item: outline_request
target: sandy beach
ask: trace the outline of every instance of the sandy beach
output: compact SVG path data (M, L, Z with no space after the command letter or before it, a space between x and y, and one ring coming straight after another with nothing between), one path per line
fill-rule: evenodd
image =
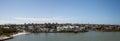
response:
M13 37L21 35L29 34L29 32L22 32L18 33L11 36Z
M4 36L0 36L0 40L6 40L14 37L17 36L21 35L30 34L29 32L19 32L19 33L9 36L11 37Z

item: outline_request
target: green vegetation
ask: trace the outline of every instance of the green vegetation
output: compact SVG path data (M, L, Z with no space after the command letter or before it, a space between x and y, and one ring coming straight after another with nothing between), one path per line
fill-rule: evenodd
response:
M14 34L17 33L17 29L13 28L6 28L0 27L0 36L9 36Z

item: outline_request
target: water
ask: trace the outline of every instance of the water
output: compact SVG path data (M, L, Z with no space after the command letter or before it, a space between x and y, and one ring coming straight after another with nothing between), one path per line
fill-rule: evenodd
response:
M120 41L120 32L103 32L89 31L91 32L79 33L34 33L27 35L23 35L12 38L14 39L6 40L7 41Z

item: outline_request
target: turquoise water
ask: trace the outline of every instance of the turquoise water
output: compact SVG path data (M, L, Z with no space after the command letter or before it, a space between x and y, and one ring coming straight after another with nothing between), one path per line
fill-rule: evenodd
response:
M120 41L120 32L103 32L89 31L91 32L79 33L34 33L27 35L23 35L14 37L13 39L7 40L5 41Z

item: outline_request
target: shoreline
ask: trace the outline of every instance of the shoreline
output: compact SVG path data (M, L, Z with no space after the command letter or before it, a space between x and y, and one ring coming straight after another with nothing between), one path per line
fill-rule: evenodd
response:
M27 34L31 34L28 32L20 32L16 34L14 34L8 37L6 36L0 36L0 41L2 41L14 38L14 37Z
M11 36L13 37L22 35L29 34L31 33L27 32L20 32Z

